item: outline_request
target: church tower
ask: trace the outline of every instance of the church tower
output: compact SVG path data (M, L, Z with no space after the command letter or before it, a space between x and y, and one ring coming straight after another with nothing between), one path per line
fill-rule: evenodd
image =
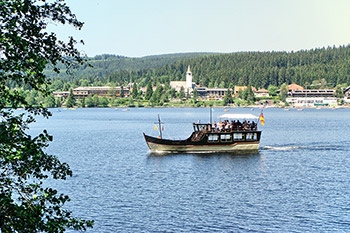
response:
M186 88L188 89L192 89L192 74L190 70L190 66L189 64L188 69L186 73Z

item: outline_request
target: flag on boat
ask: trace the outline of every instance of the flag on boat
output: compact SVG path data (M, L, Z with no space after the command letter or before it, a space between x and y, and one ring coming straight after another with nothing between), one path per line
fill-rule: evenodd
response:
M157 125L155 125L154 130L155 130L159 129L157 127Z
M265 123L263 114L262 112L259 118L261 123L261 125L265 125L263 124Z
M164 131L164 126L162 126L162 131Z

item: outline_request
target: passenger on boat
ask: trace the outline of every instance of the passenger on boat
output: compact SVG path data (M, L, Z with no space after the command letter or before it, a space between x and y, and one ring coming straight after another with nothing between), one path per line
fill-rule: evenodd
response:
M215 131L217 130L217 125L215 120L212 125L212 130Z
M218 130L221 131L222 131L224 127L224 124L221 120L218 124Z
M253 121L252 121L250 129L252 130L256 130L257 127L255 126L257 126L255 122Z
M226 120L225 125L225 130L226 132L230 132L231 130L231 126L228 120L227 122Z

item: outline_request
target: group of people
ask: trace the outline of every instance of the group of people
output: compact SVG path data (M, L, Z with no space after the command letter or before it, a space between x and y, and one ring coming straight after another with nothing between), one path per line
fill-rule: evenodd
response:
M217 123L214 121L212 125L212 130L214 131L225 132L229 132L233 130L256 130L257 128L257 124L253 121L247 121L245 120L242 122L234 120L230 122L229 120L225 120Z

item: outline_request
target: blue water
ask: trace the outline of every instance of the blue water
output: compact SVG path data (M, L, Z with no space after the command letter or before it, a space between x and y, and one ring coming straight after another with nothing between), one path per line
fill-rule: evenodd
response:
M171 154L167 155L151 154L143 138L142 133L157 135L154 125L159 113L165 124L164 138L186 138L192 131L192 122L209 122L209 108L148 108L126 111L111 109L85 109L53 111L53 116L48 120L40 118L30 131L36 133L45 128L55 137L48 149L49 152L58 156L60 160L69 163L73 172L73 177L53 184L62 192L69 195L72 200L66 207L72 210L75 215L88 219L95 219L95 227L88 232L294 232L350 232L350 110L346 109L333 110L329 109L307 109L303 111L276 109L264 109L265 125L259 127L263 131L259 153L248 155L216 154ZM219 108L215 108L213 119L224 113L247 113L260 114L260 109L236 108L226 112Z

